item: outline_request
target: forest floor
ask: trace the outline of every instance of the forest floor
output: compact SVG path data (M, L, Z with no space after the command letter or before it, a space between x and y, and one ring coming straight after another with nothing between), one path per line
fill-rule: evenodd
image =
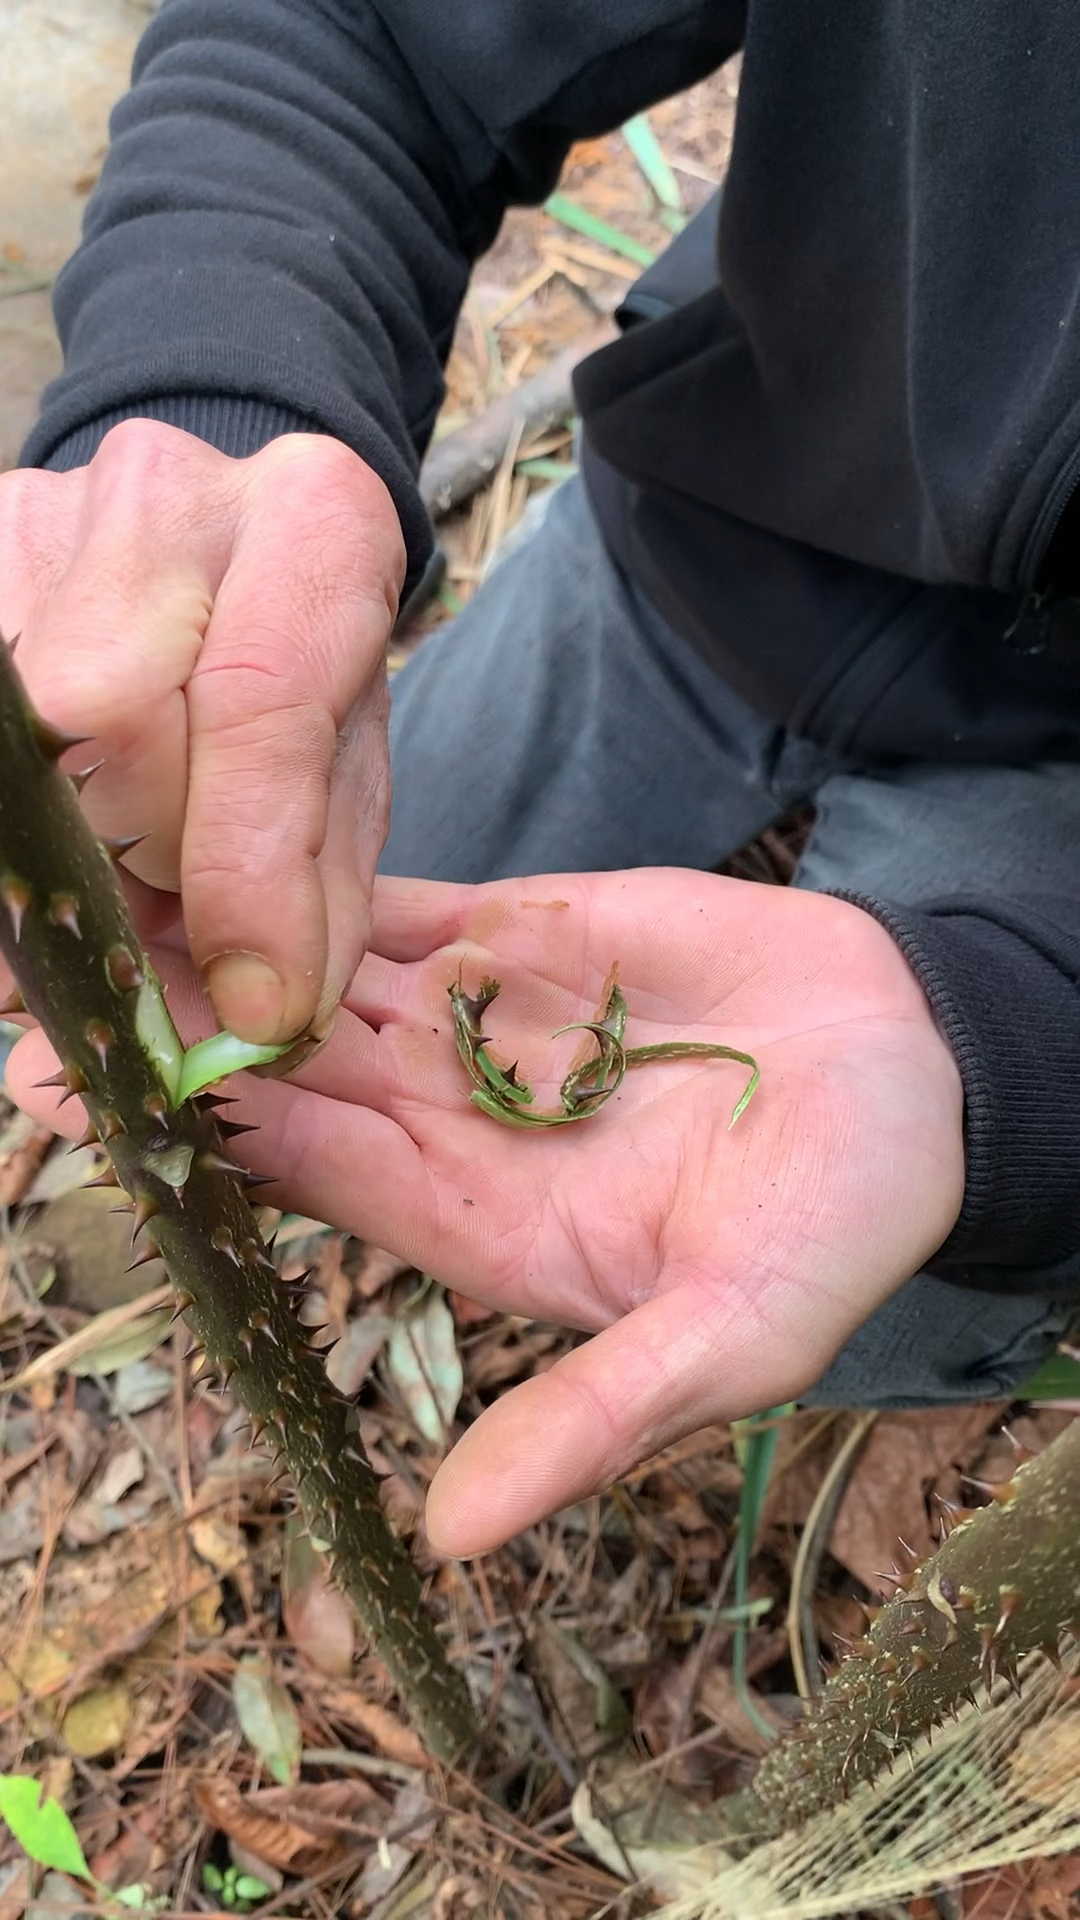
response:
M1015 1441L1040 1448L1076 1414L1079 1371L1066 1360L1054 1401L883 1414L872 1421L807 1581L795 1556L856 1415L803 1411L783 1418L765 1498L747 1507L745 1433L710 1427L646 1463L603 1497L581 1503L474 1563L440 1561L423 1533L424 1490L452 1438L496 1395L554 1364L574 1341L564 1330L480 1309L382 1251L295 1215L276 1220L283 1277L314 1267L305 1317L328 1328L329 1371L356 1406L394 1523L409 1540L453 1657L466 1670L509 1755L501 1771L444 1778L428 1764L346 1602L329 1584L230 1398L201 1386L182 1325L170 1329L153 1267L127 1275L127 1230L87 1181L101 1169L92 1149L70 1154L0 1100L0 1773L33 1772L68 1809L94 1875L171 1917L239 1911L280 1915L582 1920L651 1910L580 1842L570 1798L611 1741L627 1742L643 1796L670 1785L703 1803L745 1784L770 1737L798 1713L789 1611L815 1666L863 1626L858 1602L875 1596L902 1540L922 1554L970 1485L1008 1475ZM575 148L559 191L618 238L582 234L541 209L515 212L475 274L458 330L439 434L452 433L609 316L638 270L634 249L660 250L674 224L622 133ZM467 600L529 499L573 464L570 426L510 440L491 482L439 528L448 566L440 593L402 644ZM1069 1855L999 1871L886 1910L892 1920L1068 1920L1080 1888L1080 1858ZM720 180L730 143L738 81L734 67L649 117L688 214ZM42 1882L12 1841L0 1838L0 1919L107 1911L55 1871ZM731 869L767 885L789 879L801 826L797 821L749 849ZM40 299L26 238L0 230L4 270L27 281L11 298ZM747 1578L739 1588L734 1543L749 1514L755 1531ZM33 323L35 371L55 352L39 312ZM732 1667L741 1640L746 1680Z

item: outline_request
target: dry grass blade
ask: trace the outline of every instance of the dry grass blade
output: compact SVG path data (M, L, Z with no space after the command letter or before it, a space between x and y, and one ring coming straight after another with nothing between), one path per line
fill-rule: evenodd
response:
M132 1301L98 1314L74 1333L37 1356L16 1374L0 1382L0 1393L9 1394L48 1379L92 1354L140 1319L158 1312L172 1301L172 1288L162 1285Z

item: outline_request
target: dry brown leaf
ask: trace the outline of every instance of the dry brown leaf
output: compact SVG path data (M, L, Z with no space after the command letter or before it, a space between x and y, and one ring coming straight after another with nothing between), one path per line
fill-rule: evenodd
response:
M381 1754L409 1766L428 1769L433 1765L417 1736L400 1722L390 1710L368 1699L354 1687L331 1685L320 1689L320 1696L324 1709L366 1734Z
M839 1510L829 1542L830 1550L870 1590L880 1586L876 1573L904 1560L899 1542L905 1541L921 1559L937 1545L927 1513L926 1498L955 1460L966 1461L1001 1410L999 1404L973 1403L965 1405L883 1413L874 1427Z
M770 1743L749 1718L736 1692L730 1669L715 1663L708 1667L702 1678L697 1698L700 1709L733 1744L749 1755L759 1757L767 1751ZM767 1698L751 1686L746 1690L752 1703L764 1720L780 1729L784 1724L773 1712Z
M351 1399L358 1393L391 1333L394 1324L389 1315L366 1313L347 1320L343 1331L329 1352L326 1364L327 1377L339 1393Z
M250 1797L261 1812L285 1819L294 1819L317 1837L333 1836L340 1832L346 1823L354 1823L373 1806L385 1813L385 1803L377 1788L363 1777L352 1776L319 1783L301 1783L296 1787L269 1787Z
M25 1115L16 1112L4 1128L0 1146L0 1208L14 1206L24 1195L56 1137L51 1129L38 1126Z
M329 1582L325 1557L317 1554L301 1524L291 1520L286 1531L282 1578L283 1612L286 1629L296 1650L321 1672L333 1677L345 1677L352 1673L356 1642L356 1613L346 1596Z
M364 1249L363 1263L353 1281L354 1289L365 1299L370 1299L400 1276L414 1271L410 1263L385 1250L370 1246Z
M278 1868L302 1875L320 1873L348 1852L348 1841L344 1836L316 1832L297 1819L262 1809L263 1794L243 1795L233 1782L217 1774L194 1781L192 1789L194 1800L204 1818L227 1837ZM289 1790L290 1806L297 1804L297 1794Z
M3 1878L0 1894L0 1920L23 1920L29 1899L30 1889L31 1863L26 1858L12 1863L11 1878Z

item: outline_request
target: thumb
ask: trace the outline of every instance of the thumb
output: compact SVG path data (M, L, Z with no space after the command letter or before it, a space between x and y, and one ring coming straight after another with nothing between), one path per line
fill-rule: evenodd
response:
M484 1411L439 1469L429 1491L426 1519L428 1536L437 1551L462 1558L487 1551L561 1508L600 1491L645 1458L704 1425L758 1411L793 1397L817 1376L804 1373L805 1347L794 1364L775 1335L770 1341L740 1288L727 1295L689 1282L654 1298L571 1353L548 1373L528 1381Z

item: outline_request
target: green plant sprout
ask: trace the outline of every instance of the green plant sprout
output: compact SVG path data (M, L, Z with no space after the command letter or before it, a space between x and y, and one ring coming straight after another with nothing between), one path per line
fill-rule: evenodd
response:
M41 1868L67 1874L90 1885L108 1914L123 1911L161 1911L169 1904L166 1897L152 1895L138 1882L115 1891L97 1879L88 1866L75 1828L57 1798L43 1794L41 1783L32 1776L0 1775L0 1816L27 1857Z
M230 1911L247 1914L257 1904L268 1897L273 1890L255 1875L243 1872L232 1864L223 1872L208 1861L202 1868L202 1879L204 1890L220 1900L222 1906Z
M572 1031L590 1033L597 1042L597 1055L570 1070L560 1086L561 1109L534 1112L534 1090L517 1078L517 1063L502 1068L489 1055L490 1038L482 1030L482 1017L501 991L499 981L484 977L475 998L465 994L460 978L449 987L457 1052L474 1086L469 1100L485 1113L507 1125L525 1129L546 1129L576 1122L598 1112L618 1089L627 1070L640 1065L687 1058L730 1059L751 1068L751 1077L733 1110L729 1126L733 1126L747 1107L759 1084L760 1071L754 1056L724 1045L687 1041L675 1041L627 1048L624 1042L629 1007L616 980L612 982L594 1021L573 1023L556 1030L553 1038Z

